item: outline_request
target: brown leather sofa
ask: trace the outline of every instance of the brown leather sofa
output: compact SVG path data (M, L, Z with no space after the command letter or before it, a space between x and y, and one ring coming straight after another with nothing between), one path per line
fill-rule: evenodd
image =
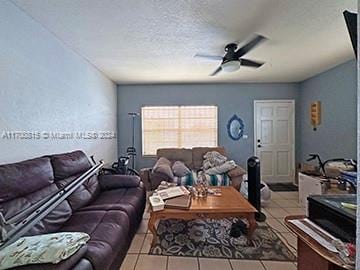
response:
M44 218L28 231L26 235L34 235L58 232L85 232L90 236L90 240L82 248L69 258L57 264L36 264L13 268L19 270L67 270L71 269L82 270L118 270L126 254L135 233L142 219L146 201L145 189L138 176L118 175L94 175L84 183L73 193ZM46 156L11 164L0 165L0 210L6 220L19 213L24 209L53 193L74 180L80 175L91 167L91 163L82 151Z
M224 147L195 147L191 149L179 148L166 148L158 149L156 155L157 159L164 157L171 161L172 163L178 160L184 162L186 166L192 170L197 171L201 169L203 161L203 157L207 152L212 151L216 151L225 156L226 156L226 152ZM161 181L167 181L169 180L166 176L152 171L152 168L145 168L140 171L141 178L147 190L153 190L157 188ZM239 190L243 179L243 175L247 173L245 170L239 166L238 166L227 173L230 178L232 186Z

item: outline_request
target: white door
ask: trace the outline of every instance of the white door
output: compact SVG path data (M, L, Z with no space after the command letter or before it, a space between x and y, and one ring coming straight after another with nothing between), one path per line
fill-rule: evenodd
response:
M274 183L281 182L294 182L295 168L294 154L295 152L294 145L295 141L294 112L295 108L294 104L294 100L258 100L254 102L254 143L255 155L260 158L261 166L261 175L264 182Z

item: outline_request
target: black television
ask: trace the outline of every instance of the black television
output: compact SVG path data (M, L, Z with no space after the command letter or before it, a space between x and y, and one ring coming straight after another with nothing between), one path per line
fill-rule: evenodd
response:
M352 44L354 51L356 58L357 56L357 14L355 13L350 12L346 10L343 13L345 20Z

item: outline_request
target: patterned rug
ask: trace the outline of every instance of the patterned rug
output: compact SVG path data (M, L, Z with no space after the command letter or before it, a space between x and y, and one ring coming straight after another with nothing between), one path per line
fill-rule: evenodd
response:
M251 245L248 244L246 235L242 235L238 238L234 238L229 235L232 223L237 221L237 219L229 219L215 220L211 219L201 220L192 220L188 221L171 219L171 220L160 221L157 231L158 233L158 241L156 245L150 249L149 254L156 255L178 256L197 257L222 258L256 260L296 261L296 259L292 252L286 246L269 226L264 223L259 224L254 234L253 240Z

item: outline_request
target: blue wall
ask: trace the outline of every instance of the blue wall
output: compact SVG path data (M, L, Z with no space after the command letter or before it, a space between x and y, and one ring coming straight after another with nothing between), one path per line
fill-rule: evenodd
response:
M10 1L0 1L0 131L0 163L9 163L44 155L81 149L90 155L94 154L97 159L103 159L107 162L112 161L117 155L117 139L106 140L96 139L92 140L86 139L47 139L42 136L38 139L7 139L2 136L3 132L21 131L28 132L63 132L67 133L82 132L116 131L117 121L116 85L85 60L70 49L40 24L25 13Z
M323 159L342 157L352 158L356 159L357 105L357 76L356 61L352 60L309 79L300 84L300 93L298 101L298 113L299 117L297 137L297 161L304 161L309 153L319 153ZM310 122L310 103L317 100L321 101L322 109L322 117L321 124L317 129L317 131L313 131Z
M217 105L219 110L219 145L225 146L230 156L245 167L247 158L253 154L253 100L258 99L296 99L296 162L304 162L308 154L314 152L318 153L325 159L339 157L356 158L356 124L357 96L356 62L353 60L331 69L300 83L276 84L205 84L163 85L118 85L118 154L124 153L131 142L130 120L127 113L134 111L139 112L142 105ZM244 120L247 138L239 141L233 141L228 138L226 131L227 120L235 113ZM310 102L320 100L322 104L322 122L317 131L313 131L310 122ZM137 164L139 168L154 165L154 159L141 157L141 126L139 120L136 126L136 145L139 155Z
M140 112L141 105L218 105L219 138L218 143L225 147L230 157L234 159L244 167L249 156L253 155L253 100L258 99L296 99L299 92L299 84L288 84L199 84L169 85L132 85L126 86L122 85L118 86L118 140L119 154L125 153L126 149L131 143L131 123L127 113L135 111ZM228 119L235 113L244 120L245 126L245 133L249 138L237 141L233 141L227 136L226 126ZM139 168L143 167L152 166L155 161L151 158L147 158L141 157L141 125L139 120L136 126L136 145L139 155L137 164Z

